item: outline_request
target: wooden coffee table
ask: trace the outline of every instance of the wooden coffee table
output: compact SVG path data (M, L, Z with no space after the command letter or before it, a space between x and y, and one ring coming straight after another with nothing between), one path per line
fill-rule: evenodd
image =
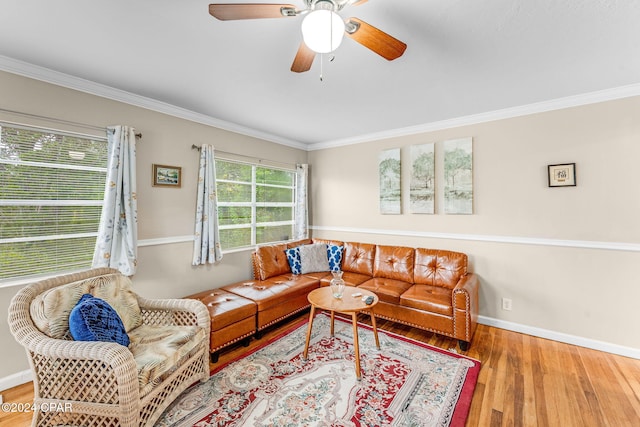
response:
M381 349L380 348L375 317L373 308L379 301L377 295L370 291L349 286L346 286L341 300L333 297L330 286L326 286L311 291L308 295L308 300L311 304L311 308L305 345L303 355L303 357L306 361L308 354L308 350L314 318L317 309L329 311L331 316L330 330L331 336L334 336L334 316L336 312L351 315L353 327L356 374L357 379L361 380L361 375L359 345L357 325L357 314L364 310L368 310L370 314L377 349ZM372 296L374 299L372 303L368 305L362 301L362 296ZM351 296L357 292L363 295L356 297Z

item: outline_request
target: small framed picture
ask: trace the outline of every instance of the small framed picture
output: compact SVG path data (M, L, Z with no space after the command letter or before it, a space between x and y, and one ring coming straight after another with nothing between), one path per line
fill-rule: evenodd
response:
M153 164L152 174L153 180L153 186L160 187L168 187L181 188L181 167Z
M555 187L576 186L576 180L575 163L564 164L548 165L548 187Z

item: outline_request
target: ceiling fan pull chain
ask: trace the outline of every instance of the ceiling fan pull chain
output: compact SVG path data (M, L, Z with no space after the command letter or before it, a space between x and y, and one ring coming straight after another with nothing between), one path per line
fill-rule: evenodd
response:
M320 56L320 80L322 83L323 79L323 62L324 54L321 53Z

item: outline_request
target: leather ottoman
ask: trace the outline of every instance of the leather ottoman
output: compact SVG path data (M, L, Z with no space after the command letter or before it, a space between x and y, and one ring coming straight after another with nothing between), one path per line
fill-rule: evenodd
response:
M256 331L256 320L257 306L254 301L221 289L215 289L184 297L191 299L197 299L204 303L209 312L211 321L210 342L210 355L212 364L217 362L220 349L244 339L247 347L251 337Z
M223 289L250 300L254 301L257 307L256 320L256 338L260 339L262 330L297 312L304 310L310 306L307 296L310 291L319 287L319 280L311 277L284 275L271 278L265 280L245 283L241 282L224 286ZM253 284L249 287L247 283Z

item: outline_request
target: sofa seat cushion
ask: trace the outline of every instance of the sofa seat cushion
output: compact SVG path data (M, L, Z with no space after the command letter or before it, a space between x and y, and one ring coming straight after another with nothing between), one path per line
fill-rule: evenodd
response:
M421 285L415 285L400 296L400 305L417 309L428 312L431 312L448 316L452 316L453 314L451 290L439 286Z
M372 277L368 275L358 273L343 271L343 275L342 277L345 282L346 286L358 286L363 283L371 279ZM330 283L331 278L329 278Z
M310 291L319 287L319 280L315 278L303 275L291 277L287 275L278 276L262 281L256 281L251 285L246 285L242 282L237 283L225 286L222 289L251 300L256 303L258 312L263 311L275 305L281 304L285 304L299 296L308 294Z
M412 284L398 280L382 278L373 278L359 285L358 287L364 289L374 292L378 296L380 301L395 304L399 304L400 300L400 296L412 286Z
M203 341L208 342L209 337L205 337L205 330L199 326L143 325L129 332L130 343L129 348L133 355L137 366L139 387L141 396L145 395L160 383L189 357L196 352Z
M303 276L318 280L322 283L324 283L329 284L330 280L334 277L333 276L331 272L313 272L311 273L307 273Z
M216 289L202 292L185 297L186 298L198 300L205 304L209 312L211 323L210 329L212 333L234 324L245 319L255 317L256 311L256 305L253 301L222 289ZM248 284L252 284L255 282L243 282Z

